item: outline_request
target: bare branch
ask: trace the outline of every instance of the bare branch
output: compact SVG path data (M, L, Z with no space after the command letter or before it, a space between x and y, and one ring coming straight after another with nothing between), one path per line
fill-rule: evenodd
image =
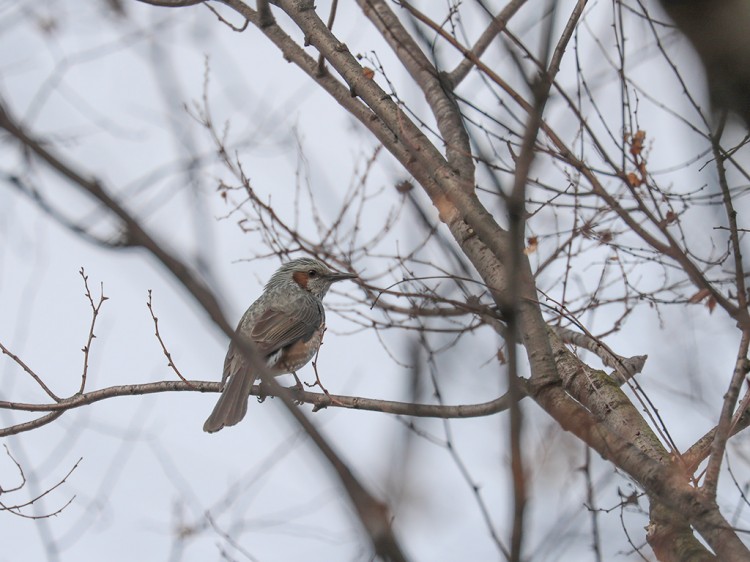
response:
M448 78L451 84L455 87L461 83L475 65L473 61L480 59L486 50L498 35L502 33L510 20L516 13L520 7L526 3L526 0L510 0L498 14L498 15L492 18L491 22L479 38L471 49L471 56L467 56L454 70L448 73Z
M83 369L81 377L81 384L79 389L79 393L83 392L86 384L89 364L89 356L93 340L95 337L94 330L97 318L104 301L109 299L103 293L103 283L100 288L100 295L98 300L95 304L88 285L88 277L82 266L79 272L83 280L86 292L85 295L92 310L92 317L89 331L86 343L82 349L84 356L84 360Z
M28 374L32 377L35 381L49 397L56 401L62 400L48 388L41 378L16 355L11 352L11 351L0 342L0 350L4 354L8 356Z
M39 515L29 515L22 512L21 510L32 505L48 495L53 491L63 485L79 465L82 460L80 457L78 460L63 478L40 494L25 502L12 505L9 505L4 502L0 502L0 511L8 511L15 515L23 518L35 520L49 518L57 515L70 505L76 496L71 497L64 505L52 512ZM0 489L0 496L11 492L20 490L26 483L26 478L20 465L10 453L6 445L5 447L7 454L15 464L22 478L22 484L16 488L8 489Z
M181 373L172 359L172 357L160 335L158 325L158 319L155 315L152 304L152 291L148 289L148 294L147 307L154 323L155 335L161 347L164 354L168 361L168 365L182 381L189 385L191 384Z

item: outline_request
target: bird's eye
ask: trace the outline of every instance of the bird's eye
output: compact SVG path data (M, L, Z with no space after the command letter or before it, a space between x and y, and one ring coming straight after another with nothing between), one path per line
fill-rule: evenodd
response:
M312 277L316 277L317 273L315 270L311 270L308 272L308 276L312 278Z

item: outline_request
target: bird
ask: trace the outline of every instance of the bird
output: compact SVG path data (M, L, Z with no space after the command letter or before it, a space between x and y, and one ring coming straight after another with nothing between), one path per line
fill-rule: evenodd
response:
M296 372L313 358L319 349L325 327L325 313L322 300L334 282L356 278L356 275L334 271L317 259L303 257L285 263L272 275L260 297L252 303L242 317L236 329L236 336L253 343L256 351L264 357L269 373L273 375L292 374L297 377ZM246 416L248 399L253 385L260 377L239 346L233 340L229 345L224 364L222 393L213 410L203 426L204 432L213 433L227 426L234 426Z

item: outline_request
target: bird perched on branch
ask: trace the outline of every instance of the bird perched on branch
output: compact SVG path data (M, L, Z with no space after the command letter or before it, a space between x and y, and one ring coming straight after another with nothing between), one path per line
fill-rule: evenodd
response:
M320 346L325 326L325 315L322 300L333 283L357 276L333 271L319 261L311 258L299 258L282 265L272 276L266 285L263 294L250 306L241 319L236 330L237 336L252 343L255 349L263 358L270 374L275 376L289 373L294 374L314 357ZM211 433L218 431L224 427L234 425L244 418L247 410L247 402L253 385L259 378L259 374L239 345L231 341L224 364L222 393L213 411L203 426L204 431Z

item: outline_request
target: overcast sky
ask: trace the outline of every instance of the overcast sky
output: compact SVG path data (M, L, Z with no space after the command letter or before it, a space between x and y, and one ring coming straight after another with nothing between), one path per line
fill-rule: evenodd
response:
M190 262L204 261L207 282L220 293L228 319L236 322L280 262L276 257L250 259L267 252L257 234L245 232L216 187L229 177L217 156L209 133L192 117L203 108L205 92L217 130L229 124L227 137L255 188L291 218L298 212L302 231L315 234L306 193L309 186L323 220L335 217L347 188L357 182L378 144L251 26L240 34L221 24L205 6L171 11L124 1L125 16L117 16L107 4L64 0L36 3L0 1L0 98L25 125L86 173L102 180L162 243ZM214 560L225 556L235 560L368 560L371 551L334 476L277 400L250 401L248 417L239 425L209 436L200 430L218 395L188 392L106 400L68 413L52 424L2 441L25 470L29 495L52 487L82 458L67 481L35 505L36 513L51 513L75 498L57 517L35 521L2 513L2 560ZM8 174L21 173L65 215L105 236L113 236L112 225L95 205L40 165L29 169L12 140L2 140L0 154L0 341L28 363L58 395L69 396L78 390L91 314L79 269L84 268L95 299L102 285L105 295L90 356L88 388L175 379L156 339L146 302L150 289L162 336L181 372L191 380L219 380L228 341L164 269L143 251L112 250L91 244L56 222L6 181ZM458 421L418 420L419 436L405 430L403 420L384 414L330 409L312 414L310 406L301 406L371 491L391 504L396 531L413 560L499 560L472 485L476 484L497 533L506 541L511 519L506 415ZM679 446L686 446L712 425L734 361L735 331L725 318L699 307L655 312L644 307L628 319L630 330L607 341L621 355L649 354L642 383L656 401ZM582 508L584 447L569 434L560 433L532 401L524 401L529 458L533 458L527 551L534 560L591 560L589 513ZM318 369L330 392L396 400L409 399L410 336L400 331L374 333L332 311ZM438 379L446 404L490 401L505 390L495 356L498 338L486 327L463 339L443 358ZM364 212L363 233L378 232L384 215L403 204L393 185L406 177L383 151L365 181L374 196ZM695 141L644 102L644 117L654 142L652 169L687 161L697 152ZM387 70L394 60L353 6L343 2L335 28L353 53L374 54ZM2 400L45 401L42 392L13 362L2 356ZM604 462L592 461L601 508L613 507L634 488ZM607 560L638 560L623 540L619 510L600 516ZM385 237L375 253L390 254L417 243L413 210L402 208L405 219ZM0 485L7 489L20 478L11 460L0 456ZM623 521L639 538L648 519L635 508L625 510ZM385 264L374 256L355 265L371 276L384 271ZM333 293L326 302L352 311L353 299ZM357 300L366 298L354 283L335 287ZM398 93L421 109L419 94L405 85ZM0 410L4 426L31 418ZM684 103L677 87L662 92L678 108ZM315 378L309 365L299 373L308 383ZM594 30L602 20L594 11L589 17ZM709 173L691 182L709 185ZM328 2L317 2L320 13L327 14ZM444 446L448 438L455 448L456 457ZM521 29L534 14L518 20Z

